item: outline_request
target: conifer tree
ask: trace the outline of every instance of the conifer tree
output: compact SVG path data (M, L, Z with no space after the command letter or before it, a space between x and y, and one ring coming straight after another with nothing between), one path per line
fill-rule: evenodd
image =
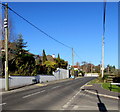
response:
M61 65L61 61L59 53L57 59L58 66L60 69Z
M16 53L17 55L20 54L24 53L25 51L26 50L22 49L28 47L26 46L27 42L24 42L22 34L20 34L19 33L18 38L16 42Z
M43 50L43 64L44 64L46 60L47 62L47 59L46 54L44 48Z
M60 61L60 55L58 53L58 58Z

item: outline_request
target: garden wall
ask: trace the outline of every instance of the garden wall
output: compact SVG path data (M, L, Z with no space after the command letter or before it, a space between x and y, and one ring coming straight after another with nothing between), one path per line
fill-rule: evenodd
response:
M57 70L56 73L55 71L53 75L42 75L38 74L37 76L10 76L9 79L9 87L12 88L21 87L27 85L33 84L36 83L32 80L37 80L37 82L41 82L39 83L45 82L57 80L69 78L69 75L68 70L62 69ZM0 78L0 89L4 89L5 87L5 78Z

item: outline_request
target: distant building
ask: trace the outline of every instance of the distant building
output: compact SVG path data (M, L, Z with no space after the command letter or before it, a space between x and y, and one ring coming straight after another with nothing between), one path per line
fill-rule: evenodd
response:
M53 54L52 57L55 58L55 54Z
M80 70L80 66L76 65L71 66L75 69L73 70Z
M50 61L55 62L55 60L53 56L54 55L50 56L52 55L47 55L47 60Z

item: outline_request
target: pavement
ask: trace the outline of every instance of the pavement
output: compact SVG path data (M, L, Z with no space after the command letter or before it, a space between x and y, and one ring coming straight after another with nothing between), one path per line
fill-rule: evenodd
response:
M85 86L81 89L85 89L85 91L95 94L99 94L101 96L113 98L118 99L120 98L120 93L116 92L108 91L110 90L103 89L101 84L91 84L93 85L89 84L85 84L87 85L83 85Z

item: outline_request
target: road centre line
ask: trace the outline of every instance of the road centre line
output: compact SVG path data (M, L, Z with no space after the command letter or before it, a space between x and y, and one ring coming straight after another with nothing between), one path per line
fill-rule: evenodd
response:
M1 105L0 103L0 107L2 105L6 105L6 103L2 103Z
M36 95L40 93L45 92L45 90L44 90L34 93L24 96L21 98L26 98L31 96Z
M62 106L63 109L67 108L73 99L80 93L82 88L84 88L84 84L83 86L81 86L79 91L69 100L66 104Z
M45 90L43 90L40 92L45 92Z
M67 108L72 101L81 91L81 90L77 92L66 104L62 106L64 110L66 108Z
M53 89L60 87L61 86L56 86L54 87L50 88Z

